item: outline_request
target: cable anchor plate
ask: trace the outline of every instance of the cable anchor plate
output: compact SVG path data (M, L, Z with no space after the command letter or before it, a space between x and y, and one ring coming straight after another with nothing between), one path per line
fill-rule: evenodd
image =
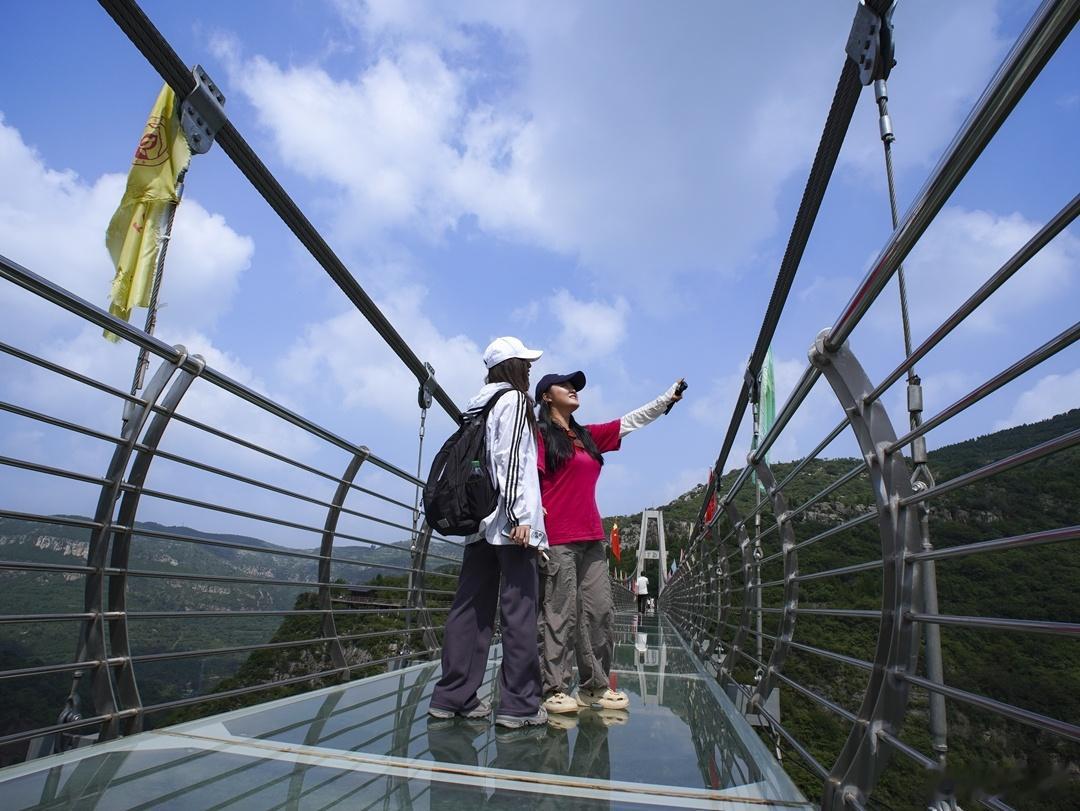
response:
M200 65L196 65L192 71L195 81L195 87L185 98L181 106L181 125L192 153L203 154L209 151L219 130L227 120L224 109L225 97Z
M895 5L893 2L881 17L863 2L859 2L845 50L848 56L858 67L861 85L868 86L875 80L888 78L891 68L895 66L892 15Z
M418 407L426 411L432 405L433 395L433 391L435 384L435 368L429 363L425 361L424 366L427 372L426 379L422 382L418 392Z

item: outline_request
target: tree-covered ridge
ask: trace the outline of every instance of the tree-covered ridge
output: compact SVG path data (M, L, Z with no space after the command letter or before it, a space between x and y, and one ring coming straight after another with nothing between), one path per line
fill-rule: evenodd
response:
M217 617L131 618L129 624L130 647L134 655L217 649L319 637L319 632L305 637L289 636L294 628L311 629L285 623L280 615L249 615L242 612L258 610L284 611L310 599L317 579L318 560L283 554L298 551L317 556L318 549L288 549L256 538L139 522L132 544L130 569L165 573L163 577L129 577L126 604L129 612L221 612ZM219 690L222 681L234 680L248 658L247 652L139 663L137 673L143 705L185 699ZM0 518L0 560L71 566L86 565L90 530L61 524ZM0 615L78 613L84 610L84 580L82 574L0 570ZM81 626L79 621L0 624L0 670L69 663L75 653ZM0 736L54 723L72 683L70 673L0 681ZM376 585L396 584L399 570L411 566L411 540L404 539L387 548L343 543L335 546L332 579L365 595ZM171 573L291 581L290 585L168 578ZM433 540L430 552L448 558L460 557L460 548ZM0 764L22 760L26 745L19 744L0 752ZM224 544L220 546L158 537L153 532ZM440 588L453 589L452 581L431 581ZM276 653L287 659L294 649ZM396 600L403 601L404 591L397 591ZM204 712L218 711L210 704Z
M1001 789L1015 807L1074 808L1080 805L1080 747L954 701L948 702L948 764L963 789ZM1080 650L1074 637L944 627L941 632L946 684L1072 723L1080 723ZM932 544L940 548L1080 524L1080 449L1073 448L946 494L932 501L929 526ZM1080 622L1080 560L1073 541L938 562L936 569L941 614ZM994 433L930 452L930 468L939 483L1080 428L1080 409L1047 420ZM781 689L782 720L823 764L832 764L848 731L848 724L790 689ZM797 650L788 658L783 673L853 712L860 709L866 673ZM794 641L872 661L878 621L802 615L796 621ZM876 520L825 539L798 552L799 574L819 572L882 558ZM881 608L881 572L874 571L800 583L800 608ZM795 541L801 542L875 507L865 472L795 518ZM788 508L797 508L859 463L854 458L812 461L785 490ZM916 807L928 790L920 773L897 757L874 796L898 808ZM702 486L663 506L669 555L678 558L701 504ZM930 754L927 694L913 689L910 714L902 738ZM640 515L619 517L624 557L617 567L629 572L636 562ZM820 789L792 753L784 762L811 796ZM761 578L766 582L784 577L781 559L764 565ZM746 485L735 501L744 516L754 504L753 487ZM780 607L780 588L763 590L763 606ZM776 635L778 614L764 614L763 632ZM755 669L745 664L735 672L740 682L751 683ZM771 465L778 482L788 474L794 463ZM778 550L776 532L764 540L766 557ZM763 532L776 523L770 507L763 510ZM733 471L720 482L719 493L726 493L737 475ZM719 523L718 539L731 531L726 519ZM730 620L737 622L742 616L737 605ZM765 642L762 653L767 660L772 644Z

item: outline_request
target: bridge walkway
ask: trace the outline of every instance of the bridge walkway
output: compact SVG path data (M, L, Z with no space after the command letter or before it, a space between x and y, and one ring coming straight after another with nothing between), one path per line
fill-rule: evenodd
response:
M440 665L428 662L380 675L44 758L0 771L0 788L7 808L197 809L442 809L446 811L482 808L547 809L811 809L770 752L711 676L703 671L665 617L618 614L615 678L632 699L629 711L583 711L538 728L507 731L483 721L429 719L426 712ZM483 693L497 702L498 647L491 658Z

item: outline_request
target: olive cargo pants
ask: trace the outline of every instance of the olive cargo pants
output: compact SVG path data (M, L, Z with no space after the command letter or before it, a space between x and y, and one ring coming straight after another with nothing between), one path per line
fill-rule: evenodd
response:
M613 657L614 610L607 568L605 545L602 540L553 545L548 549L549 561L541 563L541 609L539 613L539 628L541 639L541 665L544 695L559 691L568 693L572 684L575 653L580 687L592 690L606 690Z

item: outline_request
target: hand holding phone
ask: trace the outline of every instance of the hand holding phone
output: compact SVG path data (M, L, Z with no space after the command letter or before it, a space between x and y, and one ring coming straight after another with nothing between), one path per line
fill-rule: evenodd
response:
M664 412L665 415L669 413L673 407L675 403L681 400L683 392L687 389L688 385L684 378L680 378L674 394L670 402Z
M530 531L531 529L529 525L520 525L511 528L507 535L510 539L519 545L524 546L529 545Z
M545 550L539 548L543 540L543 533L534 530L528 525L519 525L519 526L503 530L503 535L510 539L515 543L524 547L537 549L538 553L545 562L550 560Z

